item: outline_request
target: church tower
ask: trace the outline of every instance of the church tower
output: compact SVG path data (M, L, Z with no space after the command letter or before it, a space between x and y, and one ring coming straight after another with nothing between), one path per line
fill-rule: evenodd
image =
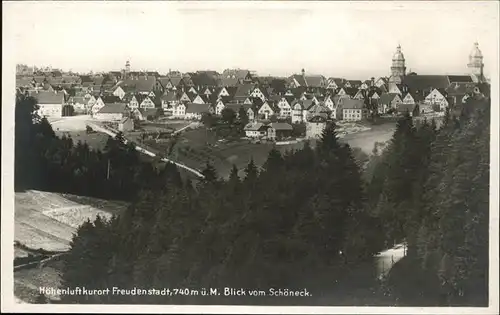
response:
M128 59L125 64L125 69L123 71L122 76L122 80L128 79L129 78L130 68L130 62Z
M478 46L478 42L475 42L472 50L470 54L469 55L469 62L467 66L470 70L472 77L475 82L480 82L484 81L484 77L483 70L484 66L482 53Z
M395 53L393 56L392 61L391 72L391 76L389 80L390 83L400 84L402 81L406 73L405 60L403 53L401 51L401 47L399 44Z

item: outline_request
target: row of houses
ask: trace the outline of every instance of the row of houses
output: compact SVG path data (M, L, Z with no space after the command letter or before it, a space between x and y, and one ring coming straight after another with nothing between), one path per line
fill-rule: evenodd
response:
M301 75L293 75L279 85L273 84L282 79L270 77L257 77L247 70L227 70L221 75L215 72L203 71L188 75L177 73L164 77L155 72L140 72L110 73L105 76L51 76L42 80L38 77L27 80L27 85L19 84L39 96L43 115L58 116L63 114L56 109L65 105L71 105L78 111L89 113L97 117L99 112L108 104L125 104L128 109L142 117L154 116L161 109L165 115L189 119L199 119L205 111L219 116L224 108L230 108L238 112L242 106L249 117L266 119L273 115L283 118L289 118L294 122L306 121L308 113L315 112L329 113L329 117L338 120L362 120L374 107L378 113L414 111L418 104L421 111L444 110L450 106L463 103L471 93L483 93L485 88L473 82L470 76L433 76L409 75L399 84L392 84L385 78L365 80L347 80L340 78L326 78L320 75L306 75L304 70ZM105 112L119 107L115 106L104 110ZM224 86L216 86L221 79ZM54 106L55 100L62 105Z

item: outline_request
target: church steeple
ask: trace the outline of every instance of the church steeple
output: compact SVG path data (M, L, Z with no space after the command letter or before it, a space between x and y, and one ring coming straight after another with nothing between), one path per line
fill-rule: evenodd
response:
M390 81L395 83L397 84L401 83L404 76L406 75L405 58L401 50L401 46L399 43L394 54L392 59L391 74Z
M467 66L470 70L470 71L473 76L473 78L479 82L484 80L483 67L484 69L483 56L481 51L479 48L478 42L476 41L470 54L469 55L469 62Z

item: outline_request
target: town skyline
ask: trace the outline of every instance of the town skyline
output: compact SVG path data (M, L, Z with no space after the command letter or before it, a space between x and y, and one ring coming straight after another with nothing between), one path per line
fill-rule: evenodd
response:
M246 3L153 3L146 6L142 3L72 3L49 2L45 3L9 3L6 25L15 25L16 53L18 64L49 66L75 72L101 72L122 70L126 60L130 60L132 70L143 70L167 73L169 69L192 73L198 70L213 70L221 72L225 69L237 68L255 70L259 75L288 76L304 70L311 74L359 79L389 75L392 55L400 44L405 55L408 70L423 74L467 74L468 56L476 40L484 56L486 76L491 76L494 65L498 40L490 30L497 24L494 8L499 6L494 2L422 3L313 3L306 5L300 2L288 3L286 9L278 2L259 3L260 9L252 8ZM46 10L49 23L35 25L31 18L39 10ZM456 39L442 46L433 41L441 36L452 36ZM426 19L440 23L420 23L413 25L411 20ZM53 43L44 47L43 53L38 53L43 41ZM59 43L54 37L65 39ZM92 24L88 18L91 11Z

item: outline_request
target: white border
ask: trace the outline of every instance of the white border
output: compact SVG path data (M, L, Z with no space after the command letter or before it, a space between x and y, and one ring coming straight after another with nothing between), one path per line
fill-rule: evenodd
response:
M14 195L13 191L14 151L14 129L15 53L14 16L6 14L8 5L3 5L2 20L3 51L2 56L2 191L1 229L2 233L2 255L1 308L2 312L35 312L44 313L81 312L104 313L125 311L131 313L251 313L269 314L274 313L306 314L313 313L394 314L499 314L498 299L498 214L499 204L498 199L499 177L498 152L499 130L499 96L498 39L499 30L497 18L497 28L491 31L496 33L496 59L487 60L493 71L491 75L491 115L490 178L490 255L489 308L391 307L275 307L253 306L184 306L152 305L44 305L18 304L14 302L13 286L13 249ZM305 9L333 5L326 2L257 2L253 1L245 2L193 2L170 3L174 8L183 9L196 7L198 9L211 9L222 6L226 8L245 8L259 6L265 9L301 8ZM379 10L391 10L400 9L406 2L379 1L377 5ZM359 5L359 2L335 2L336 7ZM447 5L458 5L466 1L446 1ZM145 2L140 2L136 4L144 6Z

